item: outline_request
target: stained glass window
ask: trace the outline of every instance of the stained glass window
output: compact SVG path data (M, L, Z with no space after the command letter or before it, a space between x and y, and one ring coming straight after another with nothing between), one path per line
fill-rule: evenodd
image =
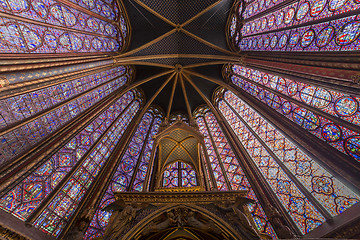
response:
M272 227L252 188L235 155L216 119L213 113L204 107L203 109L199 109L195 116L201 132L205 137L205 143L207 152L209 156L210 164L207 168L212 170L219 190L248 190L248 194L247 197L255 201L255 204L252 204L248 207L260 232L265 233L275 238L277 238L273 228ZM230 186L226 186L226 183L224 177L228 179Z
M161 123L162 121L162 116L160 115L155 118L154 122L145 147L144 153L143 153L139 163L139 166L136 173L133 186L131 186L132 190L137 191L141 191L148 186L144 186L146 176L150 174L148 170L149 165L151 156L151 152L153 147L155 134L157 134Z
M325 221L325 218L315 206L319 204L332 216L336 216L359 201L359 196L353 192L321 166L317 162L307 155L275 128L239 98L228 90L224 94L224 100L218 99L218 106L221 112L229 123L241 142L268 183L303 234L315 228Z
M232 22L227 27L235 45L236 50L261 51L354 51L359 50L359 45L360 25L359 16L351 12L360 8L359 2L355 1L331 0L327 1L323 0L289 1L285 3L281 0L277 1L265 0L257 0L249 3L246 7L244 12L241 11L236 17L231 15L228 20ZM270 13L261 13L264 11L280 3L283 3ZM240 24L235 20L243 18L246 19ZM242 6L241 0L240 2L234 8ZM344 18L344 12L348 14Z
M249 3L248 4L245 10L244 14L244 18L246 19L256 15L268 9L281 3L285 1L286 0L256 0L254 1L245 1Z
M0 129L4 129L8 127L5 133L3 130L0 139L0 163L1 165L18 156L50 135L90 107L122 86L128 81L130 75L124 75L127 68L122 66L86 76L73 80L31 92L0 100ZM31 117L38 113L43 113L32 119ZM17 123L16 127L10 127L15 123Z
M199 127L200 132L205 136L204 143L205 141L205 145L208 155L210 164L209 168L213 174L215 178L216 184L217 189L220 190L225 191L229 189L225 179L227 177L223 174L222 167L221 163L222 164L219 160L216 150L216 149L212 141L212 136L207 127L204 117L201 116L196 118L197 123Z
M195 171L191 165L181 161L177 161L168 165L165 169L163 173L163 178L162 182L163 187L192 187L197 186L196 176L196 172Z
M116 0L109 0L105 1L101 0L93 1L95 0L71 0L71 2L76 3L85 8L91 10L91 11L104 17L111 20L115 20L118 16L118 8L116 5Z
M115 122L105 127L109 128L98 141L96 146L87 157L83 159L81 166L74 172L67 177L67 181L58 194L47 206L40 216L35 220L34 226L54 236L58 236L66 225L74 212L77 206L81 201L87 191L100 173L122 135L140 107L140 103L135 101L119 116L117 118Z
M353 129L359 129L360 123L360 113L359 108L360 98L356 96L352 96L331 90L329 90L292 80L239 65L232 65L230 70L234 73L229 77L233 83L285 116L309 131L312 134L325 141L330 145L342 152L351 156L360 162L359 148L360 150L360 140L358 136L360 131L355 131L343 126L338 122L329 119L328 114L348 122L354 125ZM310 107L305 108L301 106L302 102ZM318 109L316 114L312 108Z
M88 187L92 180L98 173L107 157L109 156L117 141L128 121L138 107L139 103L133 103L130 108L125 108L132 102L134 102L134 92L128 92L121 97L97 117L88 123L85 128L68 141L57 151L48 158L44 160L42 164L19 179L10 190L6 192L1 196L0 205L2 209L11 213L22 220L26 220L33 211L40 205L62 180L69 179L73 182L75 187L83 187L81 178L85 181L84 175L89 182L85 186ZM72 205L68 205L69 212L65 211L65 205L58 205L58 210L52 209L54 215L62 207L64 211L63 213L58 212L58 214L64 214L68 216L75 210L76 204L73 200ZM57 235L61 227L54 223L50 226L55 230L47 232ZM70 201L69 197L74 196L68 191L65 190L67 185L63 189L63 193L58 195L65 197ZM67 174L81 161L81 168L76 171L75 174ZM86 153L91 149L93 149L90 155ZM106 131L109 126L111 130ZM88 156L85 160L83 156Z
M103 211L101 210L115 200L113 192L128 191L126 190L137 191L142 191L150 158L152 147L154 141L153 137L158 131L162 118L162 114L158 109L152 108L145 113L128 146L112 177L108 187L101 197L97 208L93 218L85 234L85 239L91 239L102 236L112 213Z
M7 0L0 0L0 10L4 15L0 18L0 53L55 53L78 52L109 52L120 51L124 45L127 29L124 17L119 12L118 6L116 2L109 3L98 1L73 1L79 4L78 8L72 8L70 3L53 0L44 1L40 0L27 1L23 0L17 1ZM116 25L113 21L121 18L120 24ZM89 9L92 13L88 13Z
M52 107L78 95L88 90L96 87L121 76L121 86L127 82L127 76L123 76L126 71L126 66L121 66L94 74L89 74L77 79L65 82L48 87L22 94L0 100L1 115L4 120L5 121L0 123L0 127L7 127L12 124L17 123L23 119L28 118L38 113L46 110Z
M261 51L354 51L360 49L359 37L360 33L360 22L358 16L349 17L338 19L331 21L320 23L309 26L302 27L285 30L281 30L277 32L260 34L255 36L244 37L239 44L240 49L244 50Z
M240 49L238 49L239 42L241 35L241 29L243 26L244 2L240 0L235 3L231 13L229 16L229 19L227 25L228 32L228 36L227 40L231 48L236 51Z
M307 1L300 1L294 2L268 14L253 20L247 21L244 25L243 29L241 30L242 36L250 36L254 34L264 33L269 31L281 29L285 27L291 27L306 23L312 21L326 18L331 16L332 17L342 13L355 10L360 8L360 4L356 3L353 1L343 1L335 0L331 1L319 0L311 0ZM319 42L324 42L326 34L322 35L318 35L323 37L323 40L318 39Z
M25 70L17 72L5 73L0 74L7 79L10 85L12 84L23 83L25 84L34 83L30 81L39 80L45 78L61 75L63 77L73 76L71 73L76 74L77 71L86 70L90 70L90 69L112 64L114 62L111 60L106 60L102 61L99 61L87 63L76 64L68 66L55 67L38 70Z

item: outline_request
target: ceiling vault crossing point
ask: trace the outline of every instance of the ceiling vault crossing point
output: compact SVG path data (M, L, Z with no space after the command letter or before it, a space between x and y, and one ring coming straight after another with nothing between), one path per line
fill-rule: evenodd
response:
M147 99L152 99L152 103L161 107L166 111L166 117L169 118L172 112L182 112L188 114L190 120L192 113L198 105L205 104L211 99L212 93L219 85L225 85L221 77L221 68L223 64L243 62L240 55L229 50L226 41L225 26L233 1L227 0L207 0L200 3L187 2L186 5L193 4L192 10L184 11L185 3L178 1L165 2L160 5L151 1L143 0L125 0L124 3L130 14L136 14L130 17L130 24L133 28L132 39L128 51L114 57L118 64L131 64L136 66L136 77L133 83L127 89L137 86L143 90ZM173 76L169 80L164 76L169 75ZM155 94L161 87L161 94ZM149 39L140 43L141 38ZM171 87L167 82L172 81ZM194 76L192 80L189 75Z

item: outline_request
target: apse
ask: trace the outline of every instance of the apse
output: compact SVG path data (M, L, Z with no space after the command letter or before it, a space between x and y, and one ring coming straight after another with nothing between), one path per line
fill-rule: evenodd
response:
M358 0L141 0L0 0L0 239L64 239L108 239L110 230L118 229L116 239L154 239L158 237L194 239L227 239L360 238L360 30L360 4ZM132 212L126 223L115 225L114 216L121 216L122 208ZM165 203L176 199L173 205Z

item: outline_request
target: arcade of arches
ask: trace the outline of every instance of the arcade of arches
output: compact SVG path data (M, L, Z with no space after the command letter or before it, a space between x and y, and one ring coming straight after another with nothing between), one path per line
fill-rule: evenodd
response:
M0 239L38 240L123 239L151 240L160 239L277 239L309 238L359 239L360 234L360 0L0 0Z

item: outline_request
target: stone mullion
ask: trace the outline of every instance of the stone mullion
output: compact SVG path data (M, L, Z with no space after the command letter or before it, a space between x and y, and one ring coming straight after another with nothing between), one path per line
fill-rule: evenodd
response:
M296 2L297 0L288 0L281 3L267 9L246 19L245 18L246 22L253 21L251 20L257 19L268 14L278 10L281 8ZM251 3L247 4L248 5Z
M70 102L78 99L93 91L98 89L111 82L112 82L121 77L122 76L118 76L93 88L87 90L62 102L51 107L47 109L46 110L33 115L31 117L27 118L15 123L11 126L4 129L0 131L0 135L4 135L35 120L46 115L47 114L56 110L62 107Z
M115 67L114 64L109 64L96 67L81 70L57 75L49 77L41 78L34 80L27 81L22 83L15 84L7 88L0 92L0 100L3 99L8 98L38 90L56 85L78 79L79 78L87 76L111 69Z
M59 1L59 2L64 4L70 7L75 9L92 16L97 18L99 19L115 25L116 23L115 21L107 19L107 18L90 10L83 7L77 4L67 0L63 0ZM113 6L110 5L112 9Z
M299 24L295 24L291 26L279 28L280 29L275 29L261 32L244 36L245 37L250 37L277 32L282 31L291 30L299 28L304 27L315 24L317 24L330 21L355 15L360 13L360 10L358 9L356 10L355 10L347 12L340 14L334 15L327 17L319 19L317 19L309 21ZM248 20L248 18L246 22L250 22ZM301 1L297 1L300 3L301 3ZM279 7L279 6L280 5L276 6ZM275 9L273 10L277 11Z
M90 56L72 57L66 52L63 57L54 57L54 54L37 54L37 59L29 58L29 54L2 54L2 58L0 61L0 73L3 72L22 71L39 69L64 66L73 65L81 63L87 63L100 61L107 60L113 60L113 64L115 61L107 54L99 54ZM11 88L11 85L6 88Z
M127 36L125 37L122 32L123 31L119 30L120 35L122 36L123 42L122 48L120 52L123 53L127 50L130 44L131 35L132 29L129 23L130 23L130 21L125 7L122 0L113 0L117 3L119 15L118 19L115 21L118 23L119 29L121 28L120 21L120 16L122 16L124 18L127 30ZM114 6L116 5L115 3Z
M276 60L267 60L263 59L259 61L249 59L247 66L248 66L257 70L264 71L268 73L278 75L287 78L300 82L320 87L353 95L359 95L360 85L356 81L357 77L360 77L360 75L357 75L360 69L355 69L343 70L331 65L327 67L319 66L311 66L306 64L305 68L303 64L299 64L299 69L304 68L300 72L287 68L291 66L293 67L297 64L287 63L282 63L275 65ZM340 80L336 77L341 75L344 75ZM318 67L321 68L322 71L314 69ZM280 67L281 64L284 64L284 67ZM327 72L328 76L324 75L325 72ZM319 74L314 74L317 70ZM360 67L360 63L356 65ZM308 72L304 69L307 68ZM329 76L333 75L334 77ZM343 65L346 63L342 63ZM354 67L356 67L354 63Z
M118 33L121 37L122 41L122 45L120 46L121 50L117 53L119 54L122 53L126 50L129 45L130 39L129 34L130 36L130 30L129 32L130 27L127 23L129 22L125 20L125 22L127 29L127 37L124 36L122 31L120 21L120 17L125 11L121 9L122 10L119 9L119 13L118 11L119 16L119 20L118 18L116 22L118 29ZM121 8L121 4L119 2L118 4L118 5L120 9ZM124 19L126 18L123 15ZM125 40L128 39L128 41Z
M146 136L144 143L135 166L134 171L129 184L127 187L127 191L131 191L131 188L134 183L139 166L148 142L149 137L151 133L151 130L155 121L156 117L154 114L152 114L153 118L152 120ZM139 117L138 121L135 122L135 125L140 126L141 120L144 115ZM134 131L133 135L135 132L135 129ZM132 134L131 136L134 137ZM130 139L132 139L131 137Z
M359 69L360 67L358 63L360 56L359 52L330 51L318 52L295 52L283 51L284 52L277 51L266 51L267 55L263 55L264 51L242 51L248 55L245 56L249 61L254 60L262 60L272 62L290 63L292 64L307 65L311 66L328 68L351 69Z
M249 125L239 114L225 99L224 101L227 105L252 134L260 143L279 166L304 195L319 212L324 216L326 220L328 220L332 218L328 211L321 205L318 201L301 183L291 172L284 164L272 151L266 144L258 135Z
M62 232L59 237L60 239L65 236L71 228L76 227L74 224L76 219L84 213L87 216L89 209L96 207L100 203L104 194L107 190L109 185L111 182L113 175L116 171L118 165L119 165L123 155L125 154L125 151L131 141L132 138L127 136L133 136L136 130L137 123L134 119L141 119L140 112L140 108L135 116L130 124L124 132L121 138L111 154L108 160L99 174L97 178L87 192L84 198L79 204L73 215L70 219L67 225ZM128 105L130 105L136 100L134 100ZM94 215L96 212L96 208L94 210ZM94 216L92 214L91 220ZM110 125L109 129L112 127ZM84 228L87 229L88 227Z
M178 173L178 186L181 187L182 187L182 181L181 166L181 162L179 161L175 162L177 163ZM165 171L161 172L161 178L163 179L163 174L164 172ZM159 187L162 187L163 182L163 180L161 181L162 183Z
M303 108L304 108L325 118L330 120L339 125L347 128L355 132L356 132L360 133L360 131L359 126L353 124L340 118L334 116L330 114L320 110L317 108L311 106L289 96L279 92L267 86L265 86L250 79L243 76L236 75L244 80L251 83L257 86L283 98L290 102L292 102L298 105ZM233 87L239 88L240 87L232 83Z
M95 119L106 109L108 105L114 102L117 95L117 93L113 93L108 96L81 114L66 125L59 129L56 133L51 135L42 141L38 145L27 151L27 153L15 159L3 169L0 178L0 191L4 193L4 190L12 187L22 181L23 179L22 175L26 173L32 173L31 169L38 167L45 161L46 161L48 156L59 150L66 142L68 140L77 135L83 128L87 124ZM94 116L89 119L89 116Z
M217 188L216 180L212 169L211 166L208 154L206 150L206 148L204 142L201 143L202 149L202 151L205 162L204 162L200 159L201 162L203 166L203 170L206 177L209 173L210 180L212 184L212 189L211 189L211 185L208 183L208 179L204 179L205 181L209 186L209 190L216 190L215 191L219 190ZM207 165L207 169L205 168L205 164ZM200 154L199 156L201 156Z
M119 115L111 124L108 128L101 136L93 145L82 158L82 159L77 162L67 174L61 181L40 205L34 211L27 219L26 222L32 224L40 215L51 202L58 194L61 190L66 184L77 170L82 166L84 162L92 152L103 139L106 135L107 133L113 126L117 121L117 120L123 116L123 115L127 110L136 100L137 99L133 99L124 109ZM108 106L110 105L109 103Z
M151 156L149 164L148 171L147 171L144 183L143 192L149 192L151 189L152 179L155 183L156 181L156 180L157 166L155 162L157 162L155 158L156 158L156 154L159 150L159 144L155 142L154 143L153 148L151 154ZM153 173L153 176L151 176L151 173ZM155 175L155 179L154 176L154 174Z
M237 159L244 159L244 161L238 161L239 165L243 170L265 213L271 223L271 217L270 206L274 205L281 213L288 226L291 226L291 229L299 235L302 235L293 219L290 216L275 194L258 168L255 164L243 145L239 140L235 133L223 115L216 106L216 109L221 117L221 121L219 121L220 126L224 131L224 133L228 139L230 144ZM283 235L278 234L281 239Z
M219 165L222 171L225 181L227 185L228 190L232 190L231 184L226 173L225 169L221 160L221 158L216 145L209 127L204 114L204 117L203 117L208 133L216 155L218 159ZM216 186L215 184L216 188L217 188L217 183Z
M155 165L156 152L159 151L159 145L158 143L154 141L153 148L151 152L151 156L150 158L148 170L146 174L145 180L143 186L143 192L149 192L150 190L150 182L152 179L150 175L151 175L151 172L157 172L157 169L154 167Z
M266 119L274 125L276 129L293 142L303 151L308 155L314 157L317 161L316 162L323 166L328 171L338 178L346 182L346 185L351 186L352 190L356 192L359 192L360 181L357 173L360 171L360 164L351 157L339 151L317 137L289 119L286 118L281 114L264 103L254 97L237 86L233 87L238 91L233 93L242 99L251 107Z
M110 39L116 39L116 37L112 37L92 32L86 31L70 28L65 27L51 24L30 19L19 16L13 15L8 13L0 12L0 17L3 17L11 19L28 23L56 29L60 29L60 30L78 33L88 35L94 36L107 38Z

